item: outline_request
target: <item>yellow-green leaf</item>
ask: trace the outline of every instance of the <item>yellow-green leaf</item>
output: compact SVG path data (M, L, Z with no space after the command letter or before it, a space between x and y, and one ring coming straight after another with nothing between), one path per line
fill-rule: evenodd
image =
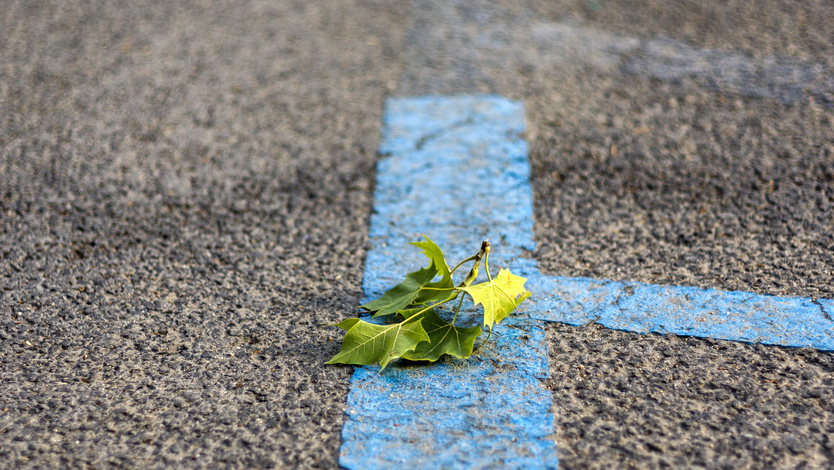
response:
M475 305L481 304L484 309L484 325L491 329L493 325L507 316L524 300L530 296L529 292L524 289L525 278L511 274L508 269L501 269L499 273L492 281L464 287L463 290L472 296Z

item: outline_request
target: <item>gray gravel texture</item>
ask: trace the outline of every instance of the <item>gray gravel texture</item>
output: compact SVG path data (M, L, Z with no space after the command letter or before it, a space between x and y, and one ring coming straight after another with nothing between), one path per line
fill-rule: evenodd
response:
M333 329L319 326L353 314L360 299L364 249L382 107L389 83L396 84L404 18L391 3L369 1L312 2L300 1L168 2L79 1L3 2L0 24L0 392L0 468L336 468L350 369L322 365L339 348Z
M536 255L550 273L831 299L834 270L831 203L834 197L831 109L761 102L741 97L725 97L689 86L600 77L593 84L576 82L580 92L560 103L568 108L549 114L533 152L535 177L538 247ZM618 332L590 326L586 328L550 327L548 333L557 439L564 468L834 468L834 354L724 342ZM600 100L578 100L585 91Z
M556 324L548 330L551 378L545 384L552 390L561 468L713 468L717 469L812 468L834 468L834 355L806 349L789 349L685 337L649 335L609 330L593 324L577 329Z
M526 102L536 210L537 259L548 273L758 292L834 299L834 109L824 82L803 83L813 90L767 99L744 88L769 83L768 76L745 77L728 90L701 75L659 80L668 64L644 45L673 44L730 54L734 62L807 64L811 70L834 71L831 2L606 0L416 1L409 6L381 0L134 3L71 0L62 2L4 1L0 27L0 468L93 467L336 468L350 368L321 365L338 350L339 331L319 326L353 314L361 294L361 275L383 99L391 94L494 92ZM831 353L607 330L593 326L549 325L551 389L562 468L834 468L834 360Z
M554 274L834 299L834 109L825 101L833 90L763 100L761 91L778 78L752 75L727 91L700 75L658 81L657 72L632 67L636 59L666 68L662 57L632 55L651 47L630 46L632 39L709 49L706 58L745 58L753 65L778 61L831 70L832 40L831 24L819 19L834 17L834 5L818 2L790 6L774 2L632 2L492 2L421 2L415 12L417 29L410 31L401 93L493 92L524 101L528 112L538 248L535 255L545 271ZM593 324L578 328L555 324L548 327L551 378L544 384L552 390L557 442L562 468L834 468L834 354L814 351L608 330Z

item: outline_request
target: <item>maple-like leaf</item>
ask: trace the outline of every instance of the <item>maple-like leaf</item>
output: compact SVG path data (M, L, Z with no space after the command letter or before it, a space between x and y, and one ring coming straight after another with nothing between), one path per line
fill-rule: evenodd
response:
M457 327L439 317L434 308L424 308L422 309L413 309L399 312L406 318L410 318L416 314L422 318L422 325L430 338L429 342L420 342L413 351L405 353L401 357L405 359L417 361L437 361L444 353L460 358L467 358L472 354L475 339L482 333L481 327Z
M357 318L350 318L336 325L347 330L340 352L325 364L333 364L339 363L344 364L369 365L379 362L383 370L390 361L414 350L419 344L431 340L421 324L423 320L422 318L413 321L386 325L379 325L363 321Z
M385 292L382 297L361 306L376 316L399 314L404 318L400 323L376 324L353 318L342 321L337 326L347 331L340 352L326 363L367 365L379 362L383 370L394 358L434 362L445 354L465 359L472 354L475 340L482 332L482 327L456 327L439 316L435 307L459 298L464 292L472 296L475 305L482 305L484 309L484 325L490 328L507 316L531 294L524 289L525 278L512 274L503 268L493 280L475 285L469 285L476 278L481 259L489 254L489 243L484 240L478 253L462 261L458 266L470 261L475 261L464 281L455 286L448 265L440 248L426 236L424 241L411 243L421 249L430 261L430 266L408 274L404 281Z
M472 296L475 305L481 304L484 309L484 326L492 328L493 324L498 322L507 316L524 300L530 296L529 292L524 289L525 278L511 274L508 269L501 269L496 277L491 281L461 288Z
M421 269L415 272L409 273L404 281L385 292L382 297L371 302L361 305L362 308L374 313L373 317L389 315L406 308L414 302L423 287L427 286L437 273L437 269L432 265L427 268Z
M425 304L429 302L437 302L446 300L451 293L454 292L454 285L452 280L451 273L444 255L441 249L427 236L423 235L426 241L416 242L412 242L409 244L423 249L423 254L428 257L431 262L430 267L436 268L436 274L440 276L440 280L426 284L413 301L417 304Z
M408 274L405 280L387 291L378 299L360 306L362 308L374 313L374 317L389 315L406 308L413 304L425 304L429 302L439 302L448 299L455 291L449 268L441 249L424 234L425 241L409 243L420 248L430 261L430 266ZM431 282L439 274L440 280Z

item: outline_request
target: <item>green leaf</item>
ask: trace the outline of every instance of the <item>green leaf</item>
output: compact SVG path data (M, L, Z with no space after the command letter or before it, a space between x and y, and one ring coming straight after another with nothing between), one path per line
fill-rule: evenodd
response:
M524 289L525 278L511 274L508 269L501 269L499 273L492 281L465 287L462 289L472 296L475 305L481 304L484 309L484 326L492 328L493 324L498 322L507 316L524 300L530 296L529 292Z
M482 327L457 327L438 316L436 307L458 298L462 291L471 295L476 305L482 305L484 309L484 325L490 328L507 316L531 294L524 289L525 278L512 274L503 268L491 282L469 285L476 277L481 259L489 255L489 243L484 240L478 253L462 261L458 266L474 260L470 273L462 283L454 285L449 267L441 250L431 239L425 236L425 240L411 244L423 249L423 254L431 261L429 266L407 275L404 281L385 292L383 297L361 306L376 316L398 314L404 318L402 322L382 325L366 322L356 318L347 319L336 325L347 331L340 352L330 359L326 364L346 364L367 365L379 362L383 369L395 358L434 362L445 354L467 359L473 352L475 339L483 332Z
M339 327L345 330L349 330L352 326L353 327L357 322L362 321L358 318L348 318L339 323L334 325Z
M460 358L467 358L472 354L475 340L483 331L480 326L466 328L462 327L457 327L439 317L433 308L415 309L401 313L408 318L416 314L422 318L422 324L431 341L419 343L414 351L405 353L401 357L405 359L417 361L437 361L444 353Z
M393 314L407 307L413 303L424 286L428 285L438 272L432 264L431 266L408 274L403 282L385 292L382 297L371 302L361 305L362 308L374 313L373 317L388 315Z
M449 296L455 293L454 287L449 268L441 249L430 239L424 235L426 240L421 242L413 242L409 244L421 248L430 261L430 266L408 274L403 282L386 291L381 298L365 304L360 307L374 313L373 317L389 315L406 308L413 304L423 304L448 300ZM439 274L440 280L431 282Z
M409 244L423 249L423 254L428 257L431 262L430 267L435 267L437 274L442 278L438 281L429 283L421 291L415 299L413 303L422 304L446 300L450 294L454 292L454 285L452 280L451 273L442 250L427 236L423 235L426 241L418 242L412 242Z
M386 325L377 325L357 319L349 319L355 320L345 336L340 352L325 364L340 364L369 365L380 361L383 370L391 360L400 357L413 350L422 342L429 341L429 337L421 324L423 318L412 321ZM338 325L346 324L347 319Z

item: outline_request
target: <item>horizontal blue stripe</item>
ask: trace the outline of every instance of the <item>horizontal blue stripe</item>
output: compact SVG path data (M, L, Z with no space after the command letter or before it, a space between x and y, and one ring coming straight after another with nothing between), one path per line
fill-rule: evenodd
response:
M527 306L531 316L538 319L577 325L593 320L609 328L640 332L673 333L682 335L796 347L808 347L826 351L834 351L834 301L822 299L814 300L806 298L765 296L743 292L731 292L690 287L652 285L633 282L619 282L577 278L534 276L528 281L528 288L534 295Z

